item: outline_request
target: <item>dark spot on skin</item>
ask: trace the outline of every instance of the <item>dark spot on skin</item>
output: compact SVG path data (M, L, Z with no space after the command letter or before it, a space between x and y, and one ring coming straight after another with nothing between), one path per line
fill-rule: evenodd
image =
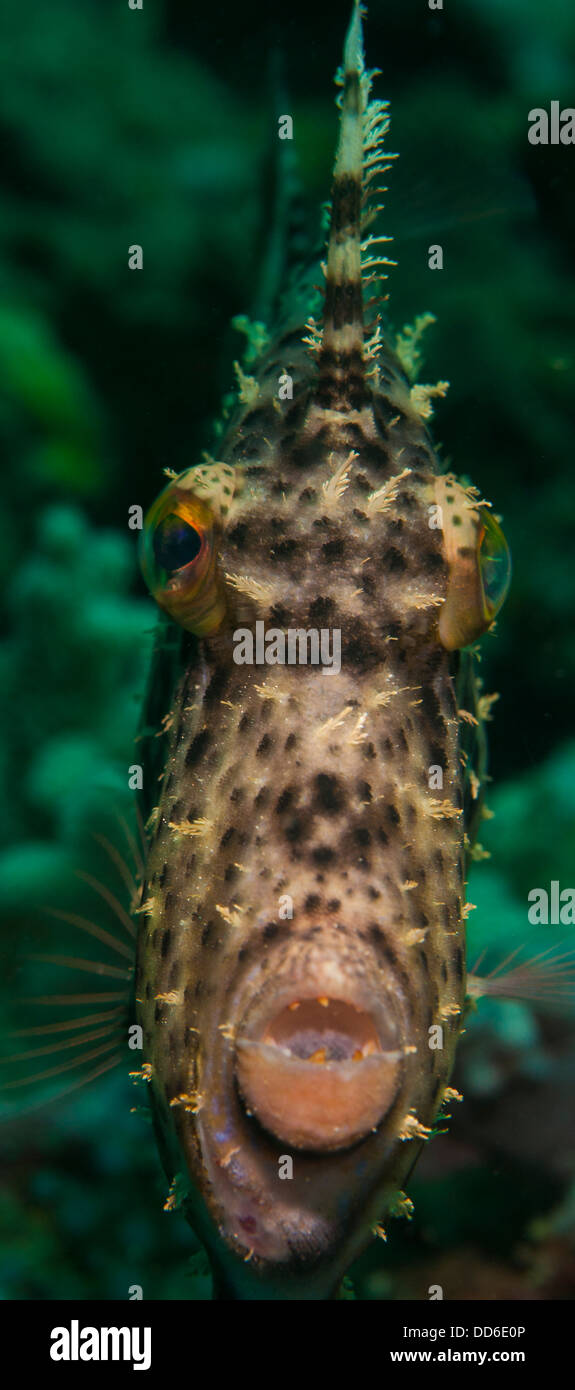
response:
M166 862L162 868L159 877L159 882L160 888L164 888L167 879L168 871L168 866Z
M476 554L473 548L468 546L461 546L463 547L458 547L457 552L459 556L466 558L472 557Z
M221 838L220 843L220 848L225 848L230 842L235 833L235 829L233 826L229 826Z
M315 804L318 811L330 815L338 814L345 806L345 794L337 778L332 775L321 773L315 777L316 796Z
M359 219L361 202L361 182L353 176L347 174L339 177L335 184L334 191L332 225L333 231L342 232L354 226Z
M154 1022L158 1024L164 1021L165 1013L164 1006L160 1002L155 1003L154 1018Z
M170 948L172 933L170 928L164 928L160 951L162 959L166 959Z
M309 607L308 618L310 626L316 626L320 627L328 622L333 613L334 607L334 602L331 597L321 596L312 601Z
M432 743L429 751L430 765L435 766L442 766L443 752L444 751L442 747L436 743Z
M383 958L392 969L396 969L398 965L398 961L397 956L391 945L387 941L383 932L380 932L380 947ZM375 941L375 931L380 928L371 927L372 937Z
M213 924L210 920L204 927L201 934L201 945L205 947L208 942L213 929Z
M372 799L372 792L370 784L366 781L360 780L357 784L357 793L361 802L367 803L371 803Z
M446 562L442 554L436 551L430 551L422 554L419 558L422 569L425 573L433 575L438 575L446 572L447 568Z
M413 511L417 506L417 499L413 494L405 492L398 493L397 500L398 504L403 507L407 511Z
M312 858L318 866L322 866L332 862L335 857L335 853L333 849L327 846L320 846L312 851Z
M336 330L352 324L361 324L363 315L362 289L361 283L354 279L338 283L327 278L325 290L324 321L332 321ZM360 354L354 349L345 354L349 358L351 368L353 363L362 361ZM324 350L319 357L320 363L328 357L329 350ZM321 404L321 390L317 390ZM344 353L340 352L340 357L344 357ZM331 357L328 362L331 366ZM354 374L351 370L352 379ZM365 395L365 385L363 389Z
M152 990L151 981L147 981L145 989L145 996L148 1002L151 998L152 994Z
M295 539L287 537L276 543L270 553L270 557L273 561L274 558L288 558L293 555L297 548L297 543Z
M437 849L434 853L433 857L435 865L439 872L443 872L444 864L443 854L441 849Z
M315 912L321 906L321 898L316 894L311 894L307 896L304 906L305 911L309 913Z
M438 697L433 689L430 686L426 685L421 688L421 708L424 715L431 721L435 721L441 718L441 709Z
M297 738L296 734L292 732L288 736L284 746L286 751L289 751L295 747L297 743Z
M397 741L399 746L404 750L408 750L408 743L406 735L403 727L400 727L397 732Z
M272 740L269 734L265 733L256 750L256 754L259 756L263 756L272 746Z
M444 984L446 984L448 979L448 971L447 966L445 961L442 961L440 969L441 977Z
M333 559L338 559L343 557L345 552L345 544L342 538L337 538L325 543L322 547L322 552L324 559L330 561Z
M269 803L270 794L267 787L261 787L254 798L254 806L259 810Z
M274 605L270 612L270 625L276 625L280 627L285 627L289 625L290 615L289 611L285 606L280 603Z
M287 787L283 789L278 798L275 808L276 812L280 814L289 808L293 800L294 793L292 788Z
M363 751L363 755L367 760L371 760L375 759L377 755L376 750L374 745L370 740L364 747Z
M371 900L375 900L379 899L381 895L379 891L372 886L367 889L368 896Z
M230 542L238 549L242 549L248 534L248 528L246 523L239 522L228 531L227 536Z
M171 965L168 977L168 991L175 990L178 986L180 975L180 961L176 958Z
M267 941L272 940L277 934L279 930L278 924L272 921L266 924L263 929L263 938Z
M369 392L365 380L363 356L359 348L337 351L332 348L323 348L318 356L319 380L314 393L317 404L324 409L360 409L369 400ZM350 322L361 323L363 313L361 284L352 282L345 285L335 285L328 280L324 300L324 321L331 319L336 328ZM317 444L313 439L308 450L308 458L303 457L304 448L294 450L292 458L303 466L313 466L316 461Z
M340 900L338 899L330 899L327 903L327 910L334 913L338 911L341 905Z
M363 827L360 827L353 831L354 838L357 844L364 847L370 844L371 838L369 830Z
M384 831L382 827L378 827L378 839L382 844L387 845L388 843L388 834Z
M393 804L389 804L386 809L387 818L390 823L397 826L401 823L401 818L397 808Z
M204 702L210 706L217 700L221 698L227 686L228 676L226 669L222 666L215 671L210 680L204 696Z
M381 661L379 645L375 645L373 641L373 629L354 617L352 635L346 638L343 643L342 663L355 664L364 670L374 666Z
M195 766L201 759L209 745L211 737L208 730L202 730L193 740L186 754L185 761L185 765L187 768Z
M451 517L451 521L454 526L461 526L462 523L460 515L455 514Z
M250 728L252 721L251 717L246 711L242 716L239 722L238 727L238 732L244 732Z
M394 547L388 547L384 552L382 556L382 567L384 571L389 574L397 574L405 572L407 565L405 558L401 551Z
M311 487L306 487L300 494L299 501L310 501L314 499L316 495L316 490Z
M242 800L245 794L245 788L234 788L230 794L230 801L237 804Z
M305 828L303 820L299 817L295 817L286 828L285 831L286 838L291 842L295 842L303 837Z

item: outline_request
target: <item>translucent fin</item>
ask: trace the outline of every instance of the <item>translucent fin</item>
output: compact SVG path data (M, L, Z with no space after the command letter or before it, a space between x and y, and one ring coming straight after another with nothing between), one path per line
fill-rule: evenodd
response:
M575 1006L575 948L566 949L560 944L529 958L517 961L523 946L518 947L490 973L483 977L476 973L483 957L479 958L467 980L468 996L473 999L484 997L494 997L526 1000L550 1005Z

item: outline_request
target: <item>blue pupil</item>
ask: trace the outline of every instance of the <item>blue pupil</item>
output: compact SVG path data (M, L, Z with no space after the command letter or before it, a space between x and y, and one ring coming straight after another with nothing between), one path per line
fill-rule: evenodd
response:
M175 514L169 514L156 528L153 539L154 556L159 566L170 573L181 569L197 558L201 548L201 537L197 530Z

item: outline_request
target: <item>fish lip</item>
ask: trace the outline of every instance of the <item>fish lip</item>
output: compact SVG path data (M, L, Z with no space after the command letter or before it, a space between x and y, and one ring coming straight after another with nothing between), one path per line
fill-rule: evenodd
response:
M403 1071L404 1053L400 1036L400 1018L363 982L336 995L317 994L317 983L308 981L301 991L287 986L275 993L273 1003L257 1000L238 1031L235 1049L235 1078L247 1115L255 1115L262 1127L283 1143L296 1148L325 1153L353 1146L378 1127L396 1097Z

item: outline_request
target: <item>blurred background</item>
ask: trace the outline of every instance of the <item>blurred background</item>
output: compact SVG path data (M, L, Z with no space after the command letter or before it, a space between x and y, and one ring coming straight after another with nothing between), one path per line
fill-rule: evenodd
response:
M111 0L4 0L0 12L0 446L3 462L0 502L0 769L1 1031L24 1027L30 994L70 988L61 967L27 964L24 957L79 942L47 909L85 915L105 927L115 916L76 871L86 872L126 903L120 871L93 833L105 836L136 867L121 821L132 814L128 781L154 623L153 607L138 577L128 506L149 504L163 483L162 470L200 462L242 346L230 320L251 310L269 222L269 161L277 127L271 55L281 51L304 193L312 219L328 195L336 130L333 79L349 14L341 0L324 9L293 0L276 19L259 0L192 8L187 0L146 0L142 12ZM575 886L575 749L571 695L575 680L573 529L575 151L572 145L529 145L528 110L575 99L575 12L565 0L464 0L444 14L413 0L371 0L367 30L367 62L382 69L376 94L392 99L391 150L399 150L381 229L396 237L388 314L397 330L424 310L435 314L422 380L450 379L451 391L436 412L434 432L451 467L481 488L502 515L514 558L514 583L494 639L483 641L484 689L500 693L491 728L492 819L482 839L493 856L473 868L470 962L486 951L482 970L494 968L519 945L529 954L573 945L573 925L528 926L527 895L533 887ZM430 1144L409 1187L415 1218L396 1222L350 1273L346 1294L363 1300L426 1299L429 1284L442 1284L445 1299L570 1299L575 1294L575 1020L567 1009L492 999L471 1015L453 1083L465 1094L446 1135ZM162 1210L167 1190L128 1064L39 1109L38 1096L74 1083L75 1070L0 1092L0 1297L126 1299L135 1284L147 1299L209 1298L206 1259L179 1215ZM144 271L128 270L128 247L143 246ZM444 270L428 270L428 246L443 246ZM51 1070L52 1058L23 1063L23 1077Z

